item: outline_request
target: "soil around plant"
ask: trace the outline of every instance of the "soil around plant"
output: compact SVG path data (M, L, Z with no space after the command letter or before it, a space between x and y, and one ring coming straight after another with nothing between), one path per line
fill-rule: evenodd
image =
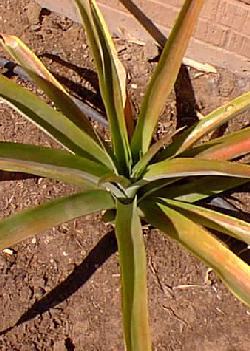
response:
M120 285L119 267L115 237L111 226L102 223L100 213L66 223L19 244L7 251L0 253L0 351L107 351L123 351L120 306ZM250 351L250 311L232 296L217 277L203 264L157 230L144 229L148 260L149 300L153 347L154 351ZM74 95L105 113L98 90L97 78L82 29L71 21L39 8L30 0L1 0L0 5L0 32L20 36L40 57L61 82L71 89ZM197 118L197 112L204 115L223 103L249 89L250 82L236 76L232 73L219 69L216 74L207 74L183 67L175 88L168 100L160 121L156 139L182 126L192 124ZM0 218L4 217L21 210L76 191L73 187L55 181L40 178L14 181L0 181ZM140 45L114 38L119 54L127 69L129 89L137 112L148 81L156 63L157 49L150 44ZM59 147L55 142L4 104L0 102L0 140L28 143L53 147ZM249 186L232 193L227 199L248 215L250 206ZM219 135L246 127L250 123L249 113L244 113L215 133ZM31 84L22 82L5 68L3 73L34 91L43 98L42 93ZM94 123L95 127L108 138L108 134L101 125ZM7 56L0 48L0 56Z

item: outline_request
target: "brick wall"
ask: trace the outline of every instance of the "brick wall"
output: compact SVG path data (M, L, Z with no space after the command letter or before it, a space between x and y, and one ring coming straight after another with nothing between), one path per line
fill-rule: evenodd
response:
M202 62L216 65L227 68L232 71L250 76L250 0L206 0L194 37L189 46L187 56ZM144 41L149 40L149 36L145 32L130 14L126 10L119 0L98 0L99 3L113 33L129 38L135 38ZM133 0L133 2L143 10L165 34L168 34L180 7L184 2L184 0ZM37 0L40 4L76 20L77 18L71 0Z

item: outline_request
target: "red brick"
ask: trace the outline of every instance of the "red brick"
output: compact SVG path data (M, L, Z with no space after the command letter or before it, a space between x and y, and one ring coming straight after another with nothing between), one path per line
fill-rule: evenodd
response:
M188 54L191 58L198 59L203 58L210 63L221 64L225 67L232 67L233 70L237 70L237 66L242 71L248 70L250 75L250 51L249 47L250 35L250 0L206 0L201 16L194 35L196 39L191 42ZM122 33L123 36L134 37L143 40L148 40L147 34L131 15L130 16L119 0L97 0L107 20L112 31L118 34ZM179 9L183 4L185 0L131 0L167 35L173 24ZM73 8L72 0L34 0L51 9L77 20L77 17ZM201 51L197 52L198 48Z
M229 29L211 22L212 21L205 20L201 19L203 20L200 20L197 26L195 37L207 43L209 43L222 48L226 46L230 33Z
M245 26L250 25L246 23L248 15L249 9L247 5L243 5L236 1L230 2L232 1L220 1L220 3L218 9L217 18L217 22L227 26L236 30L240 32ZM249 30L250 32L250 27Z
M240 35L237 33L233 32L232 31L231 36L226 48L230 51L234 52L238 54L246 57L250 57L250 38L245 36Z

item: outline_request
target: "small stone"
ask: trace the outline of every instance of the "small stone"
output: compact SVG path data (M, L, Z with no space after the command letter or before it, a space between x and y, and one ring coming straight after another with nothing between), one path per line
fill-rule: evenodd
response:
M31 242L33 243L31 244L36 244L37 241L35 237L33 238L32 238Z
M12 255L16 252L12 249L8 248L4 249L3 248L3 253L7 254L8 255Z

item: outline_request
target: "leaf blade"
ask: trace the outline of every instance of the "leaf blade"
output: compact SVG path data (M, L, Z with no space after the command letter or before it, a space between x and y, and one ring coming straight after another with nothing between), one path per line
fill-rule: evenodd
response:
M43 204L38 207L18 213L0 221L0 250L18 243L20 241L44 231L61 223L90 213L113 208L114 204L113 200L110 194L102 190L97 190L76 194Z
M235 296L250 307L250 267L222 244L211 234L206 230L178 212L179 211L174 210L163 203L152 206L148 203L141 204L141 206L148 221L182 244L186 248L210 267L213 268Z
M151 344L148 320L146 272L146 257L142 230L139 216L137 212L136 198L133 203L127 205L117 202L116 232L118 244L119 255L120 259L122 286L123 316L125 338L127 351L151 351Z
M149 181L165 178L184 177L191 176L214 175L228 176L232 177L245 178L250 178L250 166L245 164L237 163L236 162L207 160L202 159L184 158L177 158L174 159L163 161L149 166L143 177L144 180Z
M7 171L23 172L56 179L72 184L83 186L85 183L89 184L93 187L98 185L101 178L106 174L106 175L110 174L110 170L104 166L91 160L68 153L64 151L31 145L6 142L0 142L0 169Z
M250 151L250 128L246 128L242 130L211 141L202 145L199 153L199 147L193 149L192 151L196 153L195 157L204 159L227 160L232 159L248 154ZM203 151L202 147L204 147Z
M137 162L141 151L144 155L147 151L151 141L157 121L166 101L167 97L172 89L182 62L183 57L187 47L200 12L205 1L199 0L186 0L184 4L173 29L166 44L158 64L145 95L138 121L132 141L132 152Z
M87 1L75 0L75 4L84 26L90 46L95 62L99 79L100 89L108 118L111 132L111 136L114 152L120 168L123 171L130 167L130 147L128 141L128 136L124 112L125 110L127 98L126 91L126 75L125 70L117 55L112 39L102 15L99 10L95 0Z
M169 157L180 155L182 153L187 150L204 136L208 133L212 131L216 128L225 123L231 119L238 114L246 110L250 107L250 92L247 92L213 111L203 118L193 126L189 128L184 132L175 138L174 142L165 150L159 155L159 159L165 159Z
M185 216L197 223L210 229L212 229L231 236L246 243L250 246L250 224L242 220L202 207L177 201L167 199L163 200L171 207L175 208L179 211L183 212Z
M248 179L237 178L233 178L221 176L204 176L197 179L190 180L187 184L176 184L173 188L173 186L162 188L161 190L154 192L154 196L168 198L190 203L193 203L216 195L226 191L240 186L249 182Z
M37 125L41 129L67 148L75 153L98 161L108 166L111 170L115 167L110 163L110 159L100 145L97 144L91 137L87 135L63 114L55 110L44 102L34 94L1 75L0 78L0 99L5 102L26 118Z

